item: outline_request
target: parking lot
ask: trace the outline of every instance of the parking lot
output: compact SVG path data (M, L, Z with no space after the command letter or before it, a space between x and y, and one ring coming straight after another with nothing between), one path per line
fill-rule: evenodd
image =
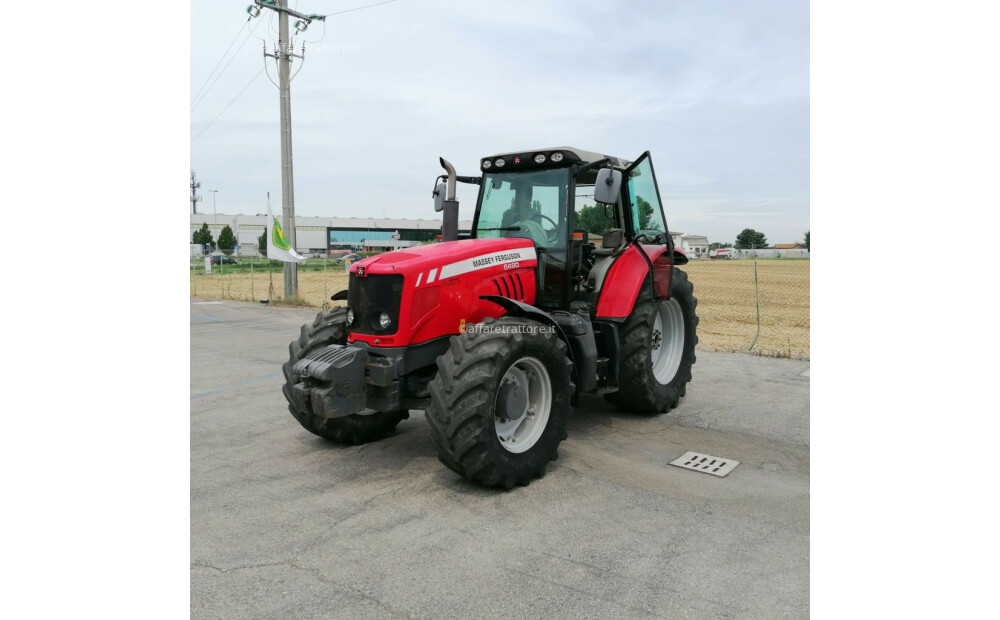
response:
M669 415L645 416L619 411L599 398L584 397L569 424L569 436L544 478L508 492L482 488L460 478L438 462L421 411L414 411L391 438L355 448L329 443L305 431L289 414L280 389L288 344L316 310L191 298L191 610L194 618L605 618L808 617L809 611L809 362L701 350L685 400ZM742 464L724 479L667 465L688 449L737 460Z

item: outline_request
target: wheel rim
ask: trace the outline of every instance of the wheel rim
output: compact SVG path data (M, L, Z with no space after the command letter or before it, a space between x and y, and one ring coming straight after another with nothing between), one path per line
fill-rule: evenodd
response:
M671 299L659 304L655 317L651 338L651 360L654 377L662 386L673 380L680 366L683 355L685 334L683 314L680 305L676 299Z
M506 450L513 453L521 453L527 451L537 443L546 428L552 406L552 388L549 373L541 361L533 357L523 357L512 364L501 380L497 393L494 409L495 430L501 446Z

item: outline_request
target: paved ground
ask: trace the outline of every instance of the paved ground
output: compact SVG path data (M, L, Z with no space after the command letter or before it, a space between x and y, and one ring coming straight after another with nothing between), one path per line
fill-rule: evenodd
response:
M460 478L438 463L421 412L413 412L392 438L357 448L334 445L307 433L288 413L279 386L288 343L315 311L232 302L191 302L191 605L193 618L611 618L808 617L809 560L809 363L701 351L687 398L669 415L649 417L619 412L599 399L585 398L570 424L568 437L545 478L509 492L483 489ZM736 471L723 479L667 466L688 449L743 461Z

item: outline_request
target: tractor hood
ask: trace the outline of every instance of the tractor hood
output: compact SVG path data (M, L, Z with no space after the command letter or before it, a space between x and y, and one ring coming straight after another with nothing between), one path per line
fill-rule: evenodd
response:
M349 326L348 343L362 342L373 347L410 346L461 333L467 324L476 324L499 313L499 305L483 297L500 296L528 304L534 304L537 284L535 274L538 259L532 240L521 238L461 240L431 244L373 256L358 262L350 267L348 303L356 318ZM388 319L388 324L381 324L383 313Z
M532 240L521 238L503 238L499 239L472 239L429 244L381 254L364 259L353 264L349 270L351 274L361 277L378 274L393 274L412 275L420 279L415 286L453 277L473 271L484 270L511 263L537 260Z

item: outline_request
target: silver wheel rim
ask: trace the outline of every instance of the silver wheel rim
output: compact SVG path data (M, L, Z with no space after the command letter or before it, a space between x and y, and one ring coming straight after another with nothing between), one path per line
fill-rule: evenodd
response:
M685 334L683 314L680 305L676 299L671 299L659 304L654 320L653 329L651 335L651 358L653 374L658 383L664 386L673 380L680 366L683 355Z
M522 453L533 447L541 437L547 425L552 405L552 388L549 374L541 361L533 357L523 357L516 361L507 371L501 380L494 406L495 430L501 445L506 450L513 453ZM517 401L523 398L525 405L522 411L514 411L513 414L522 414L512 420L501 416L507 410L501 406L500 397L512 390L523 390L523 394L517 394Z

